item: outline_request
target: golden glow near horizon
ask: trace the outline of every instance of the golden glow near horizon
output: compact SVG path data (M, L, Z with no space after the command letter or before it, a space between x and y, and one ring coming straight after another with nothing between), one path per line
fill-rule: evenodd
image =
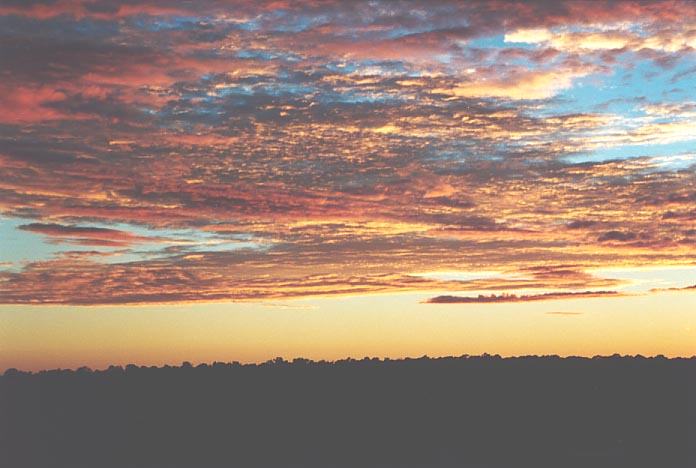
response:
M17 2L0 6L0 26L4 35L0 95L0 359L4 366L31 367L213 359L259 361L276 355L334 359L357 355L603 353L692 355L691 317L696 280L696 3L689 1L504 2L315 2L147 0L126 5L111 1L63 0L56 2Z
M295 300L266 303L218 303L214 304L80 307L54 306L0 306L0 369L11 367L33 370L87 366L97 369L113 364L157 365L222 361L260 362L277 357L335 360L350 357L403 357L493 354L509 356L554 354L587 356L611 354L685 356L696 356L696 291L692 293L671 292L616 298L569 299L526 303L474 304L422 304L428 294L395 294Z

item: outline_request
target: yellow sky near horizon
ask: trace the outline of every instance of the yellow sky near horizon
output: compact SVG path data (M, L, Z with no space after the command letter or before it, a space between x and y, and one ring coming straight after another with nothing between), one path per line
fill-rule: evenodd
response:
M0 306L0 371L12 367L27 370L88 366L97 369L113 364L157 365L222 361L261 362L276 357L336 360L341 358L470 355L486 353L505 355L549 354L591 356L617 353L690 357L696 354L696 291L664 292L612 298L587 298L495 304L422 304L430 294L412 293L301 299L272 302L83 307L75 306Z

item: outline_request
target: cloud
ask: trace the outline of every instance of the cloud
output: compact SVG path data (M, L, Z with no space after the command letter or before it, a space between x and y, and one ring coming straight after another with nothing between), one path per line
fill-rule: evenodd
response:
M597 223L596 221L588 220L573 220L567 224L567 228L570 229L583 229L592 227L596 225Z
M598 238L598 241L602 242L609 241L618 241L622 242L635 240L638 236L632 232L627 232L615 230L611 230L601 234Z
M582 51L608 50L623 49L633 42L637 40L637 36L621 31L577 32L564 32L566 31L555 32L545 29L534 29L530 30L519 30L505 35L504 42L515 42L536 44L539 43L545 43L549 46L559 50Z
M202 1L189 4L171 0L137 2L58 0L3 3L0 7L0 108L0 214L24 226L15 234L35 241L36 233L59 251L7 273L0 284L0 302L78 303L264 299L310 295L434 290L495 291L615 288L616 282L585 273L594 267L619 264L676 264L693 257L695 177L686 146L693 140L694 98L684 84L691 66L689 21L695 14L690 2L410 2L281 2ZM467 282L438 282L412 278L421 271L484 269L506 272L503 277ZM106 256L69 253L57 244L91 246L100 253L118 247L129 251ZM654 64L660 60L672 63L672 70Z
M512 294L492 295L489 296L481 295L475 297L457 296L438 296L428 299L425 303L440 304L477 303L496 303L519 302L566 299L589 298L596 297L617 296L621 295L615 291L585 291L583 292L559 292L531 295L516 295Z
M32 224L20 225L17 229L44 235L51 238L56 242L64 242L82 245L107 246L124 246L136 243L151 242L161 242L165 239L160 238L141 236L115 229L95 227L69 226L58 224L30 223Z
M685 291L687 292L696 290L696 284L692 285L683 287L663 288L657 288L651 289L651 292L675 291Z
M521 29L511 32L505 34L504 38L504 42L536 43L549 41L553 38L553 34L549 30L541 28L534 29Z
M558 91L570 87L573 79L590 73L592 69L582 70L570 70L534 71L516 73L500 78L477 80L466 83L462 83L450 89L435 89L434 92L448 94L459 97L482 97L503 98L516 100L521 99L545 99L554 96Z
M643 31L635 31L641 27L628 28L626 24L620 24L615 30L602 24L594 25L593 30L570 30L566 28L547 29L549 28L521 29L507 33L504 37L505 42L516 43L540 44L563 51L580 52L602 51L606 50L625 51L630 50L636 52L645 51L673 53L696 48L696 34L687 28L681 29L675 29L676 23L663 23L658 21L652 27L653 31L647 34Z
M11 89L0 85L0 104L6 111L0 115L0 123L25 122L33 122L68 118L79 118L79 116L66 114L50 108L50 104L64 100L66 97L64 93L56 89L44 86L31 88L15 87Z

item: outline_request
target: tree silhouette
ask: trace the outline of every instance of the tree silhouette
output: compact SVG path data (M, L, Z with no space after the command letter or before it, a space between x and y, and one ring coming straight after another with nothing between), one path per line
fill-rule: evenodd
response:
M275 359L263 364L216 363L194 366L186 362L180 367L110 366L107 370L47 371L31 374L9 368L0 379L0 466L16 468L87 467L119 468L188 467L546 467L648 467L693 468L696 451L696 359L679 359L632 357L559 358L555 356L508 358L486 355L455 358L386 360L368 358L335 362Z

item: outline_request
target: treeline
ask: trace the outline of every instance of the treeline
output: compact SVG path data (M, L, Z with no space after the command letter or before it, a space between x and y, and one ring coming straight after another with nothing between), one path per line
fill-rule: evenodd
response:
M33 374L9 369L0 379L0 467L212 468L219 467L354 467L358 468L385 467L639 467L694 468L696 457L696 360L634 357L560 358L556 356L511 358L487 355L474 357L390 360L369 359L326 362L272 360L263 364L217 363L176 367L112 366L105 370L45 371Z

